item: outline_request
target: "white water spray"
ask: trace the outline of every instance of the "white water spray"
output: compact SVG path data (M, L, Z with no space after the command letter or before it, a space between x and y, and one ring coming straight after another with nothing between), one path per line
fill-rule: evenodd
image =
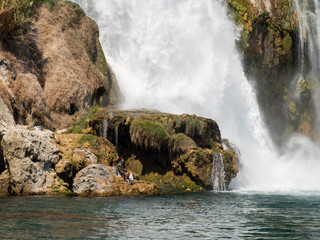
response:
M174 113L194 113L217 120L223 135L236 145L241 151L243 167L233 186L237 188L256 189L292 188L297 189L306 187L319 189L320 176L311 171L320 170L320 164L313 161L314 154L311 142L301 153L297 147L289 150L291 154L284 157L277 156L262 120L254 93L243 73L240 58L235 45L237 29L229 18L225 7L222 2L215 0L96 0L93 1L77 0L98 23L101 34L101 41L108 61L116 74L120 87L126 98L123 108L127 109L136 108L147 108ZM302 153L306 150L310 155L310 162L315 163L311 169ZM301 141L293 140L292 145L304 146Z

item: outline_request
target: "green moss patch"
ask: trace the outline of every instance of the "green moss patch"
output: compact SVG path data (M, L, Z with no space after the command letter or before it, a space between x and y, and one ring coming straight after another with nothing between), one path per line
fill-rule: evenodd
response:
M98 106L93 106L95 107L90 108L87 112L80 120L73 123L71 128L66 132L71 133L83 133L83 130L87 128L88 128L88 120L89 120L95 117L97 114L103 110Z
M197 145L194 141L194 140L182 133L179 133L172 136L171 135L170 144L170 148L169 148L171 152L181 153L197 147Z
M174 193L191 192L195 192L205 190L200 186L198 185L194 182L186 175L184 174L180 176L175 175L171 170L164 175L163 175L156 173L150 173L145 175L141 177L142 180L156 184L160 189L161 193Z
M137 120L132 121L130 128L130 135L132 143L133 143L138 146L146 148L158 149L160 151L161 147L165 146L166 143L169 136L169 135L166 129L161 123L155 122L148 120L141 120L135 119Z

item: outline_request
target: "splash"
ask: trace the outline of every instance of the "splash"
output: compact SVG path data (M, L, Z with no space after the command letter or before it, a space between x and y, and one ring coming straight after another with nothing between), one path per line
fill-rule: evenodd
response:
M288 144L286 154L280 157L275 151L261 116L254 91L244 75L239 55L235 45L238 30L228 16L226 8L221 1L213 0L98 0L93 1L77 0L85 9L89 15L97 21L101 33L100 37L106 56L116 75L121 89L127 99L121 108L128 109L147 108L179 114L184 113L195 114L214 119L218 122L224 138L227 138L240 149L242 160L242 171L231 185L238 189L277 189L319 187L313 184L320 182L320 176L316 173L320 169L320 165L315 160L319 156L312 143L305 139L295 138Z

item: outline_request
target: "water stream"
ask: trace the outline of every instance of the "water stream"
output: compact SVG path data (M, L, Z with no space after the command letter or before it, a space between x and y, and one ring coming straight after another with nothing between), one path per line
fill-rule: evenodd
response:
M221 153L214 153L213 156L213 167L212 172L213 190L216 191L225 191L226 189L225 177L225 173L223 159Z
M214 0L102 0L87 1L77 0L84 8L89 15L97 21L100 29L100 38L108 61L116 74L120 87L126 98L123 109L149 108L172 113L186 113L195 114L214 119L218 122L223 138L227 138L240 149L242 160L242 169L238 176L233 182L231 186L237 189L294 191L300 189L319 189L320 175L319 150L310 140L300 137L293 137L289 142L283 155L278 155L272 144L260 113L253 88L248 82L243 72L239 54L234 43L238 36L238 30L228 15L226 8L222 1Z

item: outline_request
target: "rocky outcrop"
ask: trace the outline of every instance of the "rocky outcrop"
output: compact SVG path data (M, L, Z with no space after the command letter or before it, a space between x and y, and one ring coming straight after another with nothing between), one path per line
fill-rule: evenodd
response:
M314 103L310 93L312 79L308 78L307 67L304 73L303 80L299 82L301 67L301 63L300 59L304 57L300 54L299 25L298 20L299 14L295 6L296 2L289 0L281 0L277 1L265 0L227 0L229 8L233 14L238 25L242 27L241 36L239 43L240 48L243 54L243 63L246 75L253 82L256 89L259 104L274 141L280 146L293 132L298 132L310 136L315 137L312 130L315 126Z
M178 115L147 111L115 111L109 112L102 109L98 109L83 123L78 123L78 126L73 126L74 130L78 131L81 125L82 131L97 136L106 138L116 146L120 157L125 159L127 168L137 173L140 178L155 183L161 188L162 192L169 191L177 192L182 191L197 191L203 189L213 190L213 184L214 170L213 156L215 153L222 154L225 167L225 175L224 184L228 185L238 172L235 153L231 150L224 150L222 146L222 142L219 128L215 121L193 115ZM168 179L172 179L172 183L168 183Z
M75 195L80 196L97 196L101 197L123 195L153 195L159 193L159 188L155 185L151 183L136 181L130 184L123 182L124 181L120 178L117 179L116 167L108 167L104 165L98 164L93 164L80 171L76 176L74 180L73 191Z
M98 103L104 106L115 104L120 101L121 95L115 77L107 63L99 41L99 32L96 23L87 17L82 9L74 3L59 1L52 7L45 3L37 4L32 10L27 22L9 33L0 43L0 104L1 108L0 119L12 124L12 118L16 123L42 125L51 128L60 128L68 126L74 121L78 112L83 112L94 104Z
M22 127L13 127L3 128L3 126L0 130L2 136L0 146L5 167L3 172L0 177L1 179L1 193L3 194L7 193L17 195L50 194L71 193L68 189L68 185L59 178L53 167L59 160L59 156L58 149L55 144L52 131L37 131L28 130Z
M111 166L120 160L119 159L118 154L115 148L108 140L90 135L76 134L57 134L56 139L57 145L60 151L61 158L55 167L57 174L66 182L72 187L73 180L78 172L84 168L92 164L103 164L107 166Z
M117 152L112 144L106 139L90 135L72 134L55 134L48 130L28 129L22 126L11 126L2 124L0 128L0 195L35 195L44 194L48 195L65 194L74 194L78 196L104 196L131 195L147 195L159 193L159 188L155 185L151 183L139 180L137 174L131 172L136 180L126 183L123 178L117 175L116 170L113 166L119 159Z
M226 141L228 147L223 147L219 128L215 121L193 115L176 115L157 112L140 111L132 112L114 111L108 112L102 108L96 108L81 121L75 123L68 133L55 133L38 127L33 129L18 125L10 126L2 121L0 129L0 194L24 195L43 194L72 194L80 196L150 195L159 193L196 191L217 189L216 185L227 187L238 171L238 165L235 151L231 148L231 144ZM125 166L133 176L134 180L126 183L122 177L117 175L115 166L121 158L125 159ZM85 133L71 133L74 129ZM217 156L222 161L216 162ZM223 176L217 180L216 175Z

